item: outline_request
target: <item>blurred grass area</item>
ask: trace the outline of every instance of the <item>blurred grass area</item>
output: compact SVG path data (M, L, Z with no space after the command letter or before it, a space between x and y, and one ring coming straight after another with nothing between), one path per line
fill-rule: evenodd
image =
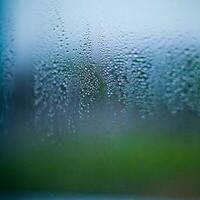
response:
M47 138L42 142L38 142L41 136L29 134L14 135L2 138L0 166L0 189L4 192L58 192L81 193L92 193L127 194L194 197L200 195L200 138L196 137L180 136L173 137L166 134L147 134L141 133L137 134L121 133L108 133L101 134L73 134L52 136L53 138Z

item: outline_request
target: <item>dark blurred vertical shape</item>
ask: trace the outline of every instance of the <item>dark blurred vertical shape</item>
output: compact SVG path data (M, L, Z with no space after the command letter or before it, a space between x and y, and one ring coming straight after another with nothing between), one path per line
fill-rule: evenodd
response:
M33 111L33 77L32 79L33 74L31 70L31 63L30 59L23 55L19 56L16 49L15 24L15 4L10 1L5 1L0 1L0 13L1 17L0 26L0 86L0 133L6 132L7 133L11 133L20 132L20 127L24 131L29 130L30 132L31 119ZM25 129L26 126L28 129Z
M4 132L5 124L6 112L8 109L8 91L6 91L7 81L6 83L6 78L10 78L9 77L11 74L8 73L6 77L5 74L8 62L9 62L9 52L11 51L8 46L7 34L8 30L8 24L5 23L9 20L7 16L8 16L7 9L8 5L7 5L5 0L1 0L0 3L0 133L2 133Z

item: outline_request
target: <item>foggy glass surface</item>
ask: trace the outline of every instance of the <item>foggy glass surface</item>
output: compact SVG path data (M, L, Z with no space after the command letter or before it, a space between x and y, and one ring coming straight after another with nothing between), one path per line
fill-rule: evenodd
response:
M26 192L49 191L52 187L54 192L81 193L144 194L167 196L200 196L198 189L200 184L197 173L200 168L199 152L200 116L200 27L199 23L200 15L200 2L196 0L187 1L169 0L158 1L138 0L104 0L100 1L94 0L58 0L44 1L21 0L11 1L1 1L0 43L0 125L2 175L4 173L5 185L2 181L0 190ZM65 170L55 164L44 176L44 169L52 155L51 163L57 163L64 166ZM160 170L160 180L157 176L150 175ZM28 182L29 187L22 183L17 186L20 181L20 176L23 182ZM14 175L9 175L12 170L12 165L15 170ZM39 185L41 175L44 185ZM167 184L159 186L162 181ZM174 153L174 158L168 156ZM52 172L52 179L48 178ZM169 181L166 177L169 172ZM180 184L184 179L186 183ZM35 175L35 180L30 179ZM174 185L174 189L168 185Z

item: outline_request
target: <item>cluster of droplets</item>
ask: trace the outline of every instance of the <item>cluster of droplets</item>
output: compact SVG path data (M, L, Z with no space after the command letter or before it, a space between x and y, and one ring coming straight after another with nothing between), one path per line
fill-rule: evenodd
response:
M35 92L36 98L35 103L38 108L39 115L47 113L51 120L47 123L54 124L56 128L61 118L66 120L67 127L73 124L80 120L84 120L93 117L94 112L90 112L95 108L95 103L98 98L102 98L111 106L118 104L121 113L118 113L113 109L116 115L120 114L124 117L129 116L130 113L138 114L142 118L146 118L153 115L155 111L159 109L157 105L166 107L171 113L175 113L189 109L200 114L200 59L195 50L185 49L178 54L174 51L163 56L162 62L152 62L152 58L146 52L136 45L126 45L130 39L123 38L115 43L115 49L107 44L105 37L101 36L101 49L97 58L93 58L93 47L90 28L87 24L85 33L80 41L80 48L73 49L69 56L66 52L69 52L69 39L65 36L66 32L62 31L63 27L59 26L57 31L61 30L60 40L61 48L52 53L52 49L47 60L39 59L35 76Z
M166 70L162 77L163 79L163 85L162 100L167 106L170 111L175 114L175 113L186 110L190 110L196 112L199 116L200 112L200 59L199 55L196 51L196 49L186 48L177 53L173 52L174 53L169 53L168 58L166 64Z
M153 108L152 104L153 96L151 81L150 82L151 76L152 65L148 56L143 53L140 49L130 45L130 37L121 36L119 41L115 42L116 46L111 48L102 40L104 48L105 49L101 51L103 55L101 61L101 65L103 68L103 74L106 90L106 94L108 99L110 99L109 102L118 102L122 108L120 112L124 117L129 116L128 113L138 112L141 118L148 116L153 113Z
M130 117L136 115L143 119L151 116L162 107L166 107L169 112L174 113L186 110L189 110L200 114L200 58L196 50L197 46L194 49L178 47L176 50L165 47L165 51L152 47L144 48L131 33L130 35L121 34L117 39L111 36L106 37L105 35L99 33L99 38L93 37L92 28L90 24L86 24L85 28L77 39L78 45L73 42L73 35L66 31L65 24L56 7L53 9L53 16L54 22L49 28L50 35L45 35L46 40L52 40L50 47L48 49L49 41L42 47L44 54L40 50L36 57L34 76L34 91L35 97L36 123L39 121L45 122L49 134L53 134L54 130L62 132L62 130L68 128L75 131L79 123L92 118L99 114L92 111L94 111L99 99L103 100L106 105L110 107L113 114L114 119L116 115L120 115L125 119L128 115L129 121L135 119ZM159 54L156 59L153 51ZM119 110L115 110L116 106ZM150 54L149 49L152 51Z
M79 53L80 57L77 65L76 68L77 75L80 94L79 108L79 116L81 120L85 118L89 118L93 103L101 93L101 78L99 72L97 71L96 64L93 58L92 53L93 48L92 44L91 33L91 29L89 25L87 23L85 33L83 36L83 41L81 41Z
M152 103L153 99L152 88L150 79L151 75L152 65L149 60L149 58L144 55L137 48L133 48L129 53L130 64L127 71L127 80L128 84L126 86L126 100L129 107L133 107L132 109L138 112L142 119L149 115L152 114Z
M36 59L34 76L35 76L34 88L35 94L36 119L35 119L37 127L39 122L43 118L42 122L46 122L45 128L46 127L50 135L53 134L55 129L60 129L61 132L64 124L68 127L74 127L72 116L68 114L70 111L75 110L74 106L73 101L70 97L76 96L76 91L74 91L74 85L76 82L74 75L75 72L72 69L72 64L68 54L69 54L69 38L66 33L64 28L64 24L56 8L53 11L54 15L53 16L56 21L50 28L50 32L54 34L49 36L49 40L54 40L55 44L54 50L45 49L45 55L41 56L40 52ZM66 121L62 121L63 118Z
M74 30L73 35L67 28L66 22L62 17L59 5L56 0L52 0L52 6L49 4L47 11L52 13L43 12L44 17L44 21L41 21L41 29L37 34L39 39L35 43L33 52L34 100L34 115L35 127L40 128L50 136L57 132L62 132L67 129L71 131L76 131L80 124L98 117L97 107L101 104L110 109L112 119L115 123L119 115L126 123L126 119L133 122L135 116L143 119L148 118L159 112L163 109L169 113L192 112L200 116L200 52L198 44L198 38L188 40L180 34L172 39L166 39L168 35L158 37L158 35L146 37L130 34L122 30L113 33L109 33L101 28L96 30L89 21L87 24L83 19L83 30L77 32ZM15 51L15 36L13 16L5 16L2 22L0 22L0 61L0 131L2 125L5 124L6 113L10 110L10 116L15 109L11 108L18 105L12 94L17 84L17 58Z
M91 116L91 110L94 106L94 102L100 95L102 86L102 82L99 73L96 68L96 65L92 56L92 48L91 31L89 25L86 26L86 30L79 44L80 48L78 49L69 43L70 34L67 34L65 30L64 23L56 8L54 8L53 13L54 23L49 27L51 35L45 35L48 40L52 40L52 48L47 49L45 44L41 47L37 47L45 51L45 56L41 51L35 56L34 79L35 109L35 119L36 127L45 127L50 137L55 132L63 132L63 130L69 129L75 131L78 127L77 122L83 121ZM38 124L42 121L42 125Z

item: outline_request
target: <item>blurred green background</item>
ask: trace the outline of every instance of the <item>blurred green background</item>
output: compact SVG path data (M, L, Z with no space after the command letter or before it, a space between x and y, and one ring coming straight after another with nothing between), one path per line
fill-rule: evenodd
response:
M94 133L58 135L52 140L48 138L41 141L41 136L29 134L20 134L2 138L1 141L0 178L1 176L0 187L1 191L10 193L23 192L33 193L36 192L70 193L97 194L123 194L146 195L176 197L198 197L200 194L200 175L199 171L200 167L200 152L199 137L194 135L189 137L186 135L181 137L176 134L173 136L165 131L165 133L157 133L152 130L143 128L133 133L127 131L123 133L118 131L107 132L101 133L97 131Z

